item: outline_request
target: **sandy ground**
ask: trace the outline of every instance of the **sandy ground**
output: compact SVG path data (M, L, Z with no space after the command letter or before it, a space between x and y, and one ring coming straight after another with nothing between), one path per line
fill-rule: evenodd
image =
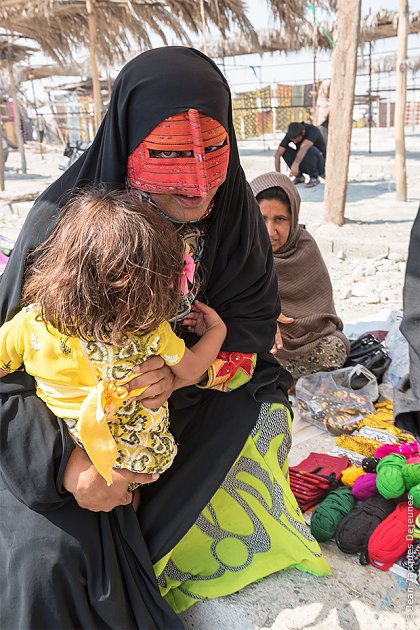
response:
M337 311L345 322L376 319L378 313L402 308L402 290L410 230L419 206L420 188L420 132L407 131L408 202L402 203L395 200L393 133L385 129L372 129L372 154L368 153L367 129L354 129L345 225L340 228L323 220L323 204L324 184L310 190L299 185L302 201L301 220L316 239L323 253L332 278ZM331 578L318 578L293 570L280 572L227 597L197 605L183 616L187 630L271 630L308 629L380 630L420 628L420 588L414 587L415 620L409 622L410 585L402 578L392 573L361 566L356 557L342 555L333 542L322 546L333 571ZM43 160L35 143L27 145L28 175L18 173L19 159L17 152L12 152L7 162L6 191L0 194L0 233L14 237L18 234L31 203L13 204L13 213L7 203L14 196L30 192L40 192L59 176L58 164L66 162L61 149L47 146ZM248 179L273 169L275 149L279 140L266 138L268 150L261 150L261 143L253 142L240 143L241 160ZM305 429L296 421L291 459L295 464L312 450L323 452L332 447L331 437L316 429Z

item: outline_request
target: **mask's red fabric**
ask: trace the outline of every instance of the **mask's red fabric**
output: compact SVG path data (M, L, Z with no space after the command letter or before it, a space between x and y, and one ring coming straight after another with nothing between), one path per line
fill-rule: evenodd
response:
M199 113L195 108L187 111L172 116L158 124L153 130L130 154L127 167L128 181L131 187L145 191L166 194L177 194L206 197L211 189L225 182L229 159L229 140L225 128L212 118ZM190 156L171 157L172 152L191 152ZM156 151L160 156L153 156Z

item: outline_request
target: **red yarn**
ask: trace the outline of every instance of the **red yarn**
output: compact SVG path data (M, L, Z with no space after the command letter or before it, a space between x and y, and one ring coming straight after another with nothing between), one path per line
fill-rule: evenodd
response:
M399 503L395 510L383 521L376 527L368 541L368 555L370 563L375 567L381 570L386 571L397 561L406 554L412 539L412 531L416 518L420 514L420 510L407 503Z

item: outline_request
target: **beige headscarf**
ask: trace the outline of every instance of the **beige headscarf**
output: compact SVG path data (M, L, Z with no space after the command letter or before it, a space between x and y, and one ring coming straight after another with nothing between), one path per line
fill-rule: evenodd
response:
M334 335L342 339L349 350L349 342L342 332L343 326L341 319L337 316L334 304L332 287L328 271L316 242L303 225L298 224L300 205L300 196L294 183L286 176L276 172L261 175L249 183L255 196L270 188L282 188L289 198L292 217L290 234L287 241L274 255L275 267L283 315L295 318L293 323L282 326L281 330L284 347L276 353L278 358L286 360L307 352L314 348L320 339L329 335Z

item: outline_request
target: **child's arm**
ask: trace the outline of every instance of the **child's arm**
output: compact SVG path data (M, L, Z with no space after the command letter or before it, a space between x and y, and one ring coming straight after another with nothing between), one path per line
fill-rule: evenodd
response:
M186 348L185 353L181 361L175 365L171 366L173 373L180 378L193 381L201 379L216 358L220 350L226 335L227 330L225 324L214 310L208 306L201 303L195 300L193 310L182 322L187 326L189 331L200 335L201 339L190 349Z
M0 378L1 378L5 376L11 372L8 372L5 370L0 369Z

